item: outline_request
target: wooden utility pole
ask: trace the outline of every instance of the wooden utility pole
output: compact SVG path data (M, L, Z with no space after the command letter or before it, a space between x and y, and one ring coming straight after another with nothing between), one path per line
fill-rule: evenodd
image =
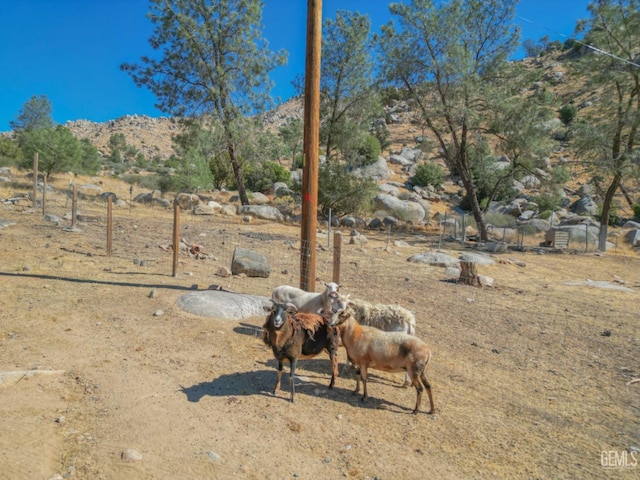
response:
M321 53L322 21L322 0L308 0L307 7L307 26L305 80L304 107L304 160L302 186L302 214L301 237L300 288L311 292L315 291L316 263L316 241L317 219L319 134L319 124Z

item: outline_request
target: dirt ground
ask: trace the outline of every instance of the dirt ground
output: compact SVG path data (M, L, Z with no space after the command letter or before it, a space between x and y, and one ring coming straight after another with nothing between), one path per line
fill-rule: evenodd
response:
M428 371L438 412L429 416L426 395L419 415L412 415L416 390L401 388L403 375L372 372L369 387L370 399L364 403L351 393L356 383L348 368L342 368L335 388L329 391L329 362L326 356L299 362L296 403L290 404L286 377L281 391L271 395L277 372L272 354L256 335L264 317L234 321L190 315L175 306L180 295L216 285L232 291L268 296L277 284L299 285L299 227L220 216L182 218L180 236L201 245L213 258L197 259L181 256L176 277L172 276L172 256L158 246L171 244L172 210L139 206L114 209L113 255L107 256L105 206L97 200L84 200L79 210L88 217L75 232L64 231L70 222L50 223L27 202L0 206L0 220L16 222L0 230L0 479L338 479L462 479L637 478L640 474L640 381L640 331L640 258L629 250L602 254L510 252L495 256L496 264L477 269L496 280L493 288L468 287L446 279L443 268L407 263L408 256L434 248L429 232L387 234L364 231L369 243L361 247L344 242L341 265L342 291L369 301L400 304L416 312L418 334L435 352ZM274 268L269 278L216 277L219 266L229 266L233 248L240 244L264 253ZM318 238L318 278L331 281L331 249L323 235ZM71 209L65 193L59 189L49 196L47 210L61 217ZM453 256L461 254L461 246L447 243L441 249ZM1 199L14 195L16 185L0 188ZM128 186L123 185L117 195L128 200Z

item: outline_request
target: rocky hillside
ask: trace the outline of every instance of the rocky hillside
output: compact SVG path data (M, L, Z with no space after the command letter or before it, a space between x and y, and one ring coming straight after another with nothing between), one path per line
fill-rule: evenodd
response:
M175 119L167 117L154 118L143 115L134 114L125 116L102 123L83 120L70 121L65 124L79 139L88 139L101 153L108 155L110 151L108 144L112 135L120 133L124 134L128 145L132 145L150 159L157 157L164 159L169 158L173 152L171 137L180 131L180 125Z

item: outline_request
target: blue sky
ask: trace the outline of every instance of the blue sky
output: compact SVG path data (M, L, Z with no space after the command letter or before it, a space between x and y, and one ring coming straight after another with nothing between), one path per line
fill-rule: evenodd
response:
M10 131L9 121L15 119L24 103L33 95L46 95L53 105L53 120L59 123L81 119L102 122L130 114L138 114L156 117L167 115L154 107L155 97L146 89L136 87L130 77L118 68L124 62L136 63L142 55L152 55L148 41L154 28L146 17L148 0L0 0L0 131ZM271 77L277 84L271 95L285 100L292 95L291 79L304 71L306 19L306 0L264 0L263 21L263 34L273 50L286 49L289 53L288 65L273 71ZM562 41L572 36L577 19L588 17L587 0L521 0L518 5L516 22L522 26L522 39L538 39L546 35ZM370 15L374 31L389 20L388 0L323 0L323 18L334 18L337 9L355 10Z

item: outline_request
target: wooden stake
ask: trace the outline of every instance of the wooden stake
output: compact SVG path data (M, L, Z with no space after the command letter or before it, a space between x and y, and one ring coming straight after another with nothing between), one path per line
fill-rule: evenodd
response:
M112 224L112 197L108 195L107 206L107 254L109 257L112 256L112 229L113 231Z
M178 259L179 251L179 239L180 219L179 206L176 202L174 205L174 212L173 235L173 261L172 276L175 277L177 276Z
M74 182L73 187L72 209L72 219L71 230L74 230L76 228L77 212L77 199L78 195L77 186Z
M33 180L32 203L32 208L35 210L37 202L37 191L38 169L38 152L34 152L33 169Z
M337 231L334 234L333 264L333 276L332 281L338 284L340 283L340 274L341 256L342 236L341 232Z

